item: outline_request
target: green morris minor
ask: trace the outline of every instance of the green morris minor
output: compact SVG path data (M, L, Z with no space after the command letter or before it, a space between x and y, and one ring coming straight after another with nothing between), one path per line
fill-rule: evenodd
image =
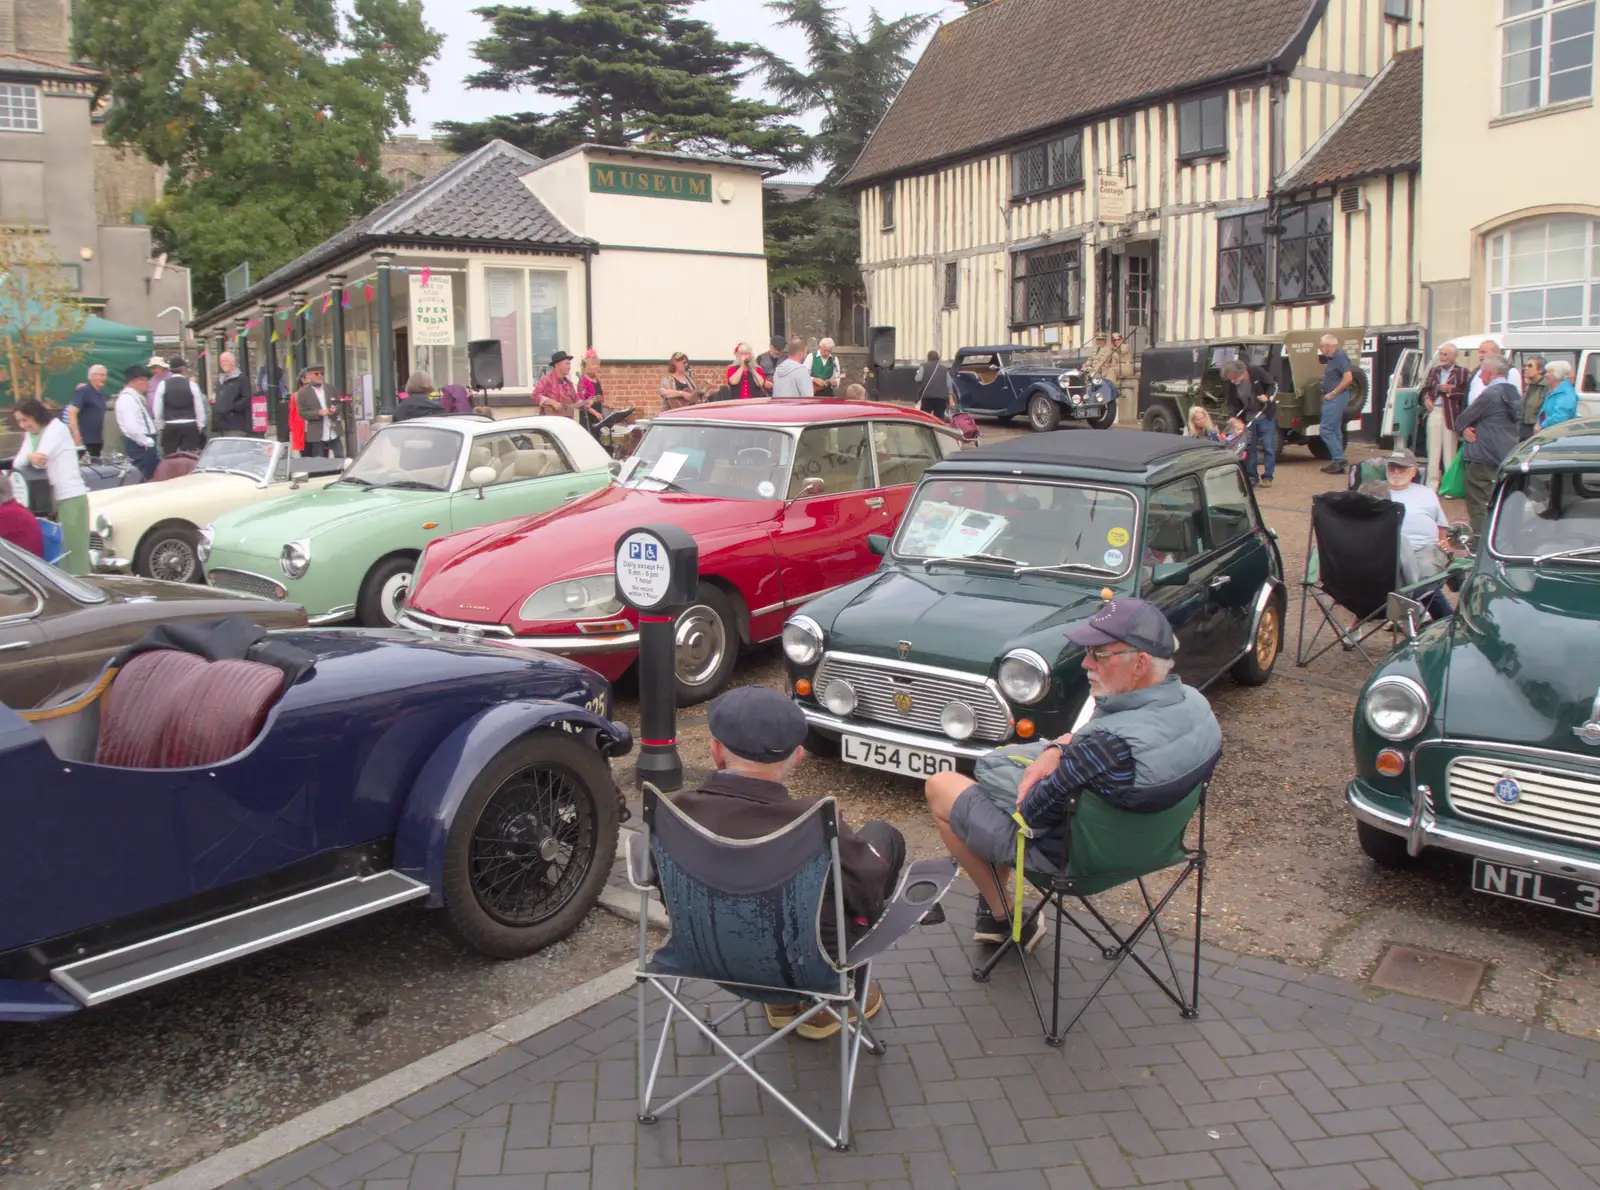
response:
M1354 727L1355 776L1346 789L1362 849L1380 865L1395 866L1431 847L1472 856L1471 886L1475 891L1600 917L1600 418L1563 422L1520 445L1501 467L1487 525L1453 616L1428 623L1419 606L1395 596L1390 611L1406 637L1369 678L1356 707Z
M785 626L782 640L792 689L812 728L811 748L862 766L918 777L962 767L1001 744L1062 735L1092 710L1081 648L1067 641L1067 629L1098 612L1104 598L1137 595L1163 608L1179 640L1175 671L1189 684L1202 687L1226 673L1251 686L1267 682L1279 654L1286 595L1280 551L1262 522L1236 454L1203 440L1125 430L1067 430L951 455L925 472L894 538L872 543L884 559L876 573L808 602Z
M610 484L610 457L576 421L556 416L497 420L471 414L415 419L381 428L337 481L224 515L201 530L199 552L209 582L214 586L302 604L315 625L355 619L369 628L396 624L421 550L438 537L502 520L544 512Z

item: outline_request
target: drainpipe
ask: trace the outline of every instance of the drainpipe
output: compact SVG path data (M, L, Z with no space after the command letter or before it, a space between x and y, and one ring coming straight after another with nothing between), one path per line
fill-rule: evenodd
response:
M1263 333L1269 336L1275 332L1276 281L1279 241L1277 178L1282 167L1283 137L1282 123L1283 119L1282 94L1275 74L1269 72L1269 167L1266 197L1267 203L1266 233L1265 297Z
M594 249L586 248L584 254L586 334L586 346L594 349L594 310L592 276L592 264Z

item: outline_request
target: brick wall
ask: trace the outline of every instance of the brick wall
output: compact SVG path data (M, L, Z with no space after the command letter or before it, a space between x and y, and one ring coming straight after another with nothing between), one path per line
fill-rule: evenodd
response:
M639 418L650 417L661 411L659 386L666 369L664 364L602 364L600 378L604 389L606 405L612 409L635 407ZM491 396L491 404L497 417L525 416L536 411L526 397L519 396ZM725 360L713 362L691 362L691 368L697 381L703 384L723 381L728 364Z

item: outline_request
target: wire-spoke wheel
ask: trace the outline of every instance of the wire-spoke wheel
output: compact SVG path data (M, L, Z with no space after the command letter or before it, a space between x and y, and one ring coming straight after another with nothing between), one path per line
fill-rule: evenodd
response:
M573 930L596 901L615 855L618 830L616 794L606 762L582 738L549 731L521 738L506 746L479 774L456 813L447 845L444 878L446 904L452 925L471 946L497 957L519 957L549 945Z
M135 564L136 572L147 577L170 582L187 583L199 581L201 573L197 550L198 537L194 530L180 525L172 525L152 531L139 548Z

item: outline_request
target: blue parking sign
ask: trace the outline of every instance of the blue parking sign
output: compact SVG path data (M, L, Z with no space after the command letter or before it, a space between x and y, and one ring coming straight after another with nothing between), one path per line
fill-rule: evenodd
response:
M656 543L648 542L644 544L644 552L645 560L652 561L658 561L658 547Z
M642 556L643 545L639 542L630 542L628 546L630 560L640 559Z

